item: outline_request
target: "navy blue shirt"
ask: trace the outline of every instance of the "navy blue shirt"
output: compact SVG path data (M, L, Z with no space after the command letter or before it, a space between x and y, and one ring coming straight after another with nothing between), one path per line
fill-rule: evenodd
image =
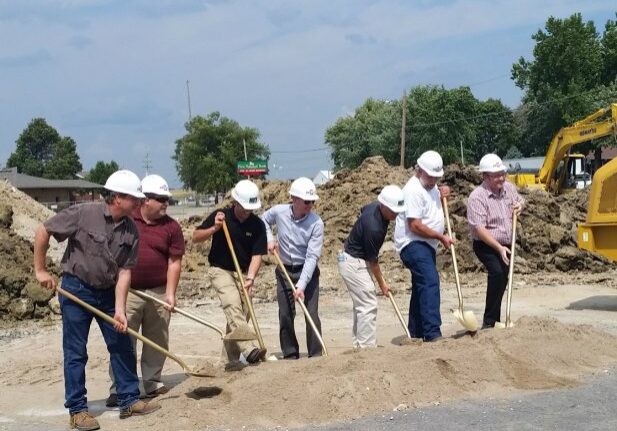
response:
M384 242L388 227L389 221L384 218L380 210L380 202L374 202L365 206L361 209L361 213L344 244L345 252L353 257L373 262L377 262L380 249Z

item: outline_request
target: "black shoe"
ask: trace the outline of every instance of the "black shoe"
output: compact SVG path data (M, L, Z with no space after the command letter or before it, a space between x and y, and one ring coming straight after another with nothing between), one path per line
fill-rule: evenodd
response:
M110 396L106 399L105 406L109 408L118 407L118 397L116 393L113 393L109 395Z
M292 354L288 355L286 355L282 358L284 359L287 360L295 360L299 359L299 354Z
M142 398L149 399L151 399L165 394L169 392L169 388L165 386L161 386L163 387L158 388L155 390L144 395Z
M262 357L265 356L266 350L267 349L254 348L248 355L246 358L246 361L251 364L253 364L259 362Z
M435 342L443 339L443 337L442 336L438 336L436 337L435 337L431 339L424 339L424 342Z

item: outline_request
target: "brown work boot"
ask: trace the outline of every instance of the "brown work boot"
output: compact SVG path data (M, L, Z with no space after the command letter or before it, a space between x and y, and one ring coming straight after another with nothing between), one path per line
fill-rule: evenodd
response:
M125 409L121 409L119 414L120 419L124 419L128 418L132 416L146 415L151 413L161 408L160 404L156 402L146 402L139 400L129 407Z
M94 417L90 415L88 411L82 411L70 415L70 429L76 429L82 431L91 431L100 429L100 426L98 422Z

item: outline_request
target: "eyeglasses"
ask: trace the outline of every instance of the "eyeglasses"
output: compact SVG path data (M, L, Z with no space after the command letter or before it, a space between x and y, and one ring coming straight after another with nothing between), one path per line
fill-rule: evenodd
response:
M314 201L309 201L305 200L303 201L305 205L311 205L315 203Z
M146 195L146 198L150 199L155 200L160 203L168 203L169 201L169 197L163 196L150 195Z

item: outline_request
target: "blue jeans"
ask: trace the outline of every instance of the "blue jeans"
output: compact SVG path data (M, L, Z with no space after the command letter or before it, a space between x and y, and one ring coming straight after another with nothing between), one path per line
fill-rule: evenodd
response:
M440 284L438 272L436 266L436 256L435 249L424 241L413 241L401 251L400 256L405 266L410 270L412 278L412 291L410 300L408 329L413 338L423 338L426 342L441 336L440 327L441 323L440 308Z
M85 381L85 369L88 358L87 351L87 342L92 319L95 318L101 331L110 355L111 364L117 386L119 405L121 409L128 408L139 400L139 384L136 368L136 357L133 345L128 335L117 332L111 325L76 303L60 295L59 299L62 313L65 392L65 407L69 409L70 414L88 410L87 403ZM62 278L62 288L87 303L113 317L115 310L115 289L95 289L84 283L79 278L65 273Z

